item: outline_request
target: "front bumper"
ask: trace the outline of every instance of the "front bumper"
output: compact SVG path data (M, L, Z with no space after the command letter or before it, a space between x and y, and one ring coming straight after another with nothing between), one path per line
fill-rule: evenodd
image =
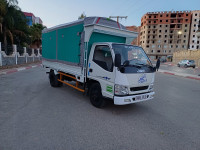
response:
M120 96L122 97L118 96L114 96L114 104L117 105L123 105L135 103L145 101L150 100L154 98L155 92L151 92L149 93L141 94L129 96L122 96L124 97ZM140 97L141 97L141 99L137 98Z

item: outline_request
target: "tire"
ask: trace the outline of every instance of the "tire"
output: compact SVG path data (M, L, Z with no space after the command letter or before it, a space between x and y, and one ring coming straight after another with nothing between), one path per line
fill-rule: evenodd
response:
M195 66L192 67L195 68Z
M187 65L185 63L184 67L187 68Z
M90 95L90 101L92 105L98 108L103 108L101 107L105 106L105 100L102 96L100 84L98 83L93 83L90 88L89 97Z
M180 67L179 63L177 66Z
M49 74L49 78L50 84L52 87L60 87L64 84L63 83L58 81L58 80L60 77L60 75L59 74L55 75L53 70L51 70Z

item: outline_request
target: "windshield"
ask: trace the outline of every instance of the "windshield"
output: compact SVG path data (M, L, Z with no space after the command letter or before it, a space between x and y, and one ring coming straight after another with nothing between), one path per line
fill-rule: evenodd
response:
M118 44L113 44L112 46L115 53L116 54L120 54L121 56L121 65L125 65L123 64L128 61L128 64L131 65L148 65L152 66L152 65L149 59L142 48L137 46L130 45Z

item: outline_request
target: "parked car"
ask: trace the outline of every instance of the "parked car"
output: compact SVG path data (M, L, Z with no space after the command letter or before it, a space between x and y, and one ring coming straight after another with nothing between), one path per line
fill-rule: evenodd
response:
M188 68L186 67L191 67L195 68L195 61L193 60L182 60L176 65L179 67L183 67Z

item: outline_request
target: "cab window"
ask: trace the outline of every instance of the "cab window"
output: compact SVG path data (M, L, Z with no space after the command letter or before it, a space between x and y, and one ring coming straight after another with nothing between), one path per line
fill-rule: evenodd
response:
M109 46L101 45L100 46L96 46L94 52L93 61L102 68L110 72L114 71L113 70L113 62L111 52Z

